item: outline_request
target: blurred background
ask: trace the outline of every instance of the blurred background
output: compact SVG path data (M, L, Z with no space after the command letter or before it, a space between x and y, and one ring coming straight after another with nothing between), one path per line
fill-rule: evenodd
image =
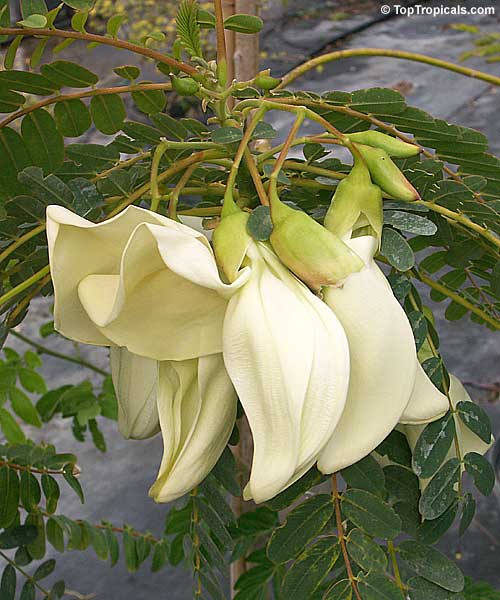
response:
M260 37L260 60L262 68L271 67L273 76L281 75L309 57L336 49L374 47L413 51L456 62L463 58L472 67L499 75L500 64L494 50L485 53L476 41L487 38L500 49L500 3L496 0L461 1L465 8L494 6L497 15L403 15L401 9L416 2L388 4L372 0L265 0L260 9L266 25ZM59 452L76 451L82 471L81 480L88 501L81 506L73 494L65 491L60 505L69 517L86 519L93 524L105 519L119 525L126 521L139 530L160 534L169 505L156 506L147 496L147 490L155 478L162 451L160 438L140 442L122 440L112 422L101 423L109 448L104 455L89 441L79 443L74 440L68 421L54 420L40 432L34 429L31 434L36 441L45 440L56 445ZM447 121L478 129L489 137L491 152L500 154L500 91L488 84L424 65L387 58L359 58L334 62L307 74L295 82L294 88L320 92L381 86L394 88L404 95L409 103ZM431 301L426 290L420 290L435 312L443 357L449 369L465 383L470 393L489 413L497 437L500 431L500 336L464 319L454 322L445 321L441 306ZM58 558L58 568L71 588L100 599L133 598L137 600L161 599L187 600L192 597L189 572L168 567L156 575L150 572L147 563L137 573L129 574L121 561L112 569L89 552L67 553ZM449 532L441 544L442 549L459 561L465 573L500 587L500 487L497 483L493 496L486 498L478 497L478 511L472 526L461 539L455 531ZM87 26L88 31L105 31L105 21L114 13L125 12L129 20L122 30L131 40L153 29L163 32L166 38L157 45L167 48L172 36L177 1L135 0L98 0ZM99 47L89 50L77 42L58 56L87 66L103 77L102 85L120 84L121 79L112 72L113 67L136 62L139 58L108 47ZM44 359L44 376L52 387L82 381L82 369L47 355ZM39 327L51 320L51 304L43 299L33 303L29 316L17 329L20 333L39 340ZM77 349L81 356L107 370L107 350L82 346ZM198 108L171 94L168 109L173 115L193 114ZM55 335L43 342L62 353L75 353L75 345ZM27 39L15 67L23 69L35 41ZM151 65L143 63L143 79L160 80L161 74ZM272 125L282 133L287 125L286 115L272 113ZM458 2L438 2L419 2L426 7L458 7ZM11 336L5 345L22 351L28 348L23 342ZM102 135L94 131L78 141L97 141ZM64 27L71 15L62 11L58 27ZM211 48L212 41L208 33L204 43ZM141 120L141 113L136 112L131 118ZM494 462L497 455L496 446L491 452ZM96 373L92 382L98 383L101 377Z

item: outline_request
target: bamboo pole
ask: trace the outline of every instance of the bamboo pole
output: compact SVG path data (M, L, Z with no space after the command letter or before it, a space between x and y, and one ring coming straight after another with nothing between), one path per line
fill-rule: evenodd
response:
M235 78L240 81L245 81L253 78L258 71L259 53L259 36L242 34L226 31L226 40L228 60L228 82ZM247 419L244 415L239 421L240 442L233 450L239 469L240 484L244 485L247 481L253 453L253 443L251 433ZM243 13L254 15L258 13L258 0L225 0L224 9L233 12L224 15ZM235 584L240 576L248 569L244 557L232 562L230 571L231 587L231 599L236 596ZM235 515L239 516L247 510L250 503L246 502L241 498L234 497L232 501L232 507Z

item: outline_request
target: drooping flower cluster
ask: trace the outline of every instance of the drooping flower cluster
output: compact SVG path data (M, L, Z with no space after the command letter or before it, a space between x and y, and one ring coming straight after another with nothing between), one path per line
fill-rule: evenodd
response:
M412 331L406 316L373 258L379 246L381 226L381 194L361 162L351 171L357 182L352 193L349 177L340 186L323 226L271 196L271 215L275 226L269 243L254 241L247 232L248 214L230 205L214 235L215 254L205 235L183 224L132 205L118 216L96 225L57 205L47 208L47 230L51 271L55 293L55 328L65 336L81 342L110 347L112 375L119 406L119 429L125 437L143 439L162 431L164 451L157 479L149 493L158 502L170 501L192 490L211 471L229 440L235 422L238 397L248 419L253 438L254 452L250 477L243 496L259 503L274 497L316 464L323 473L333 473L359 460L375 449L398 424L419 425L442 416L448 409L448 399L431 383L418 362Z

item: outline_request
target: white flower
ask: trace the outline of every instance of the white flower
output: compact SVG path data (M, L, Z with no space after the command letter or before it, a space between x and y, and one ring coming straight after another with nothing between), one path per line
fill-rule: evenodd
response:
M224 322L223 341L224 362L248 418L254 441L254 452L250 480L245 491L245 498L252 498L258 503L268 500L284 489L311 467L335 428L344 408L349 376L349 354L344 332L336 317L319 298L293 276L266 245L251 243L248 249L247 260L251 262L252 275L247 284L239 289L230 300Z
M332 473L356 462L371 452L396 426L407 405L414 386L417 367L415 344L412 331L405 313L388 287L374 270L369 261L376 250L378 240L370 235L349 240L349 244L364 260L367 266L359 272L350 274L339 287L323 288L324 300L340 320L348 339L351 362L351 372L348 395L343 415L329 442L319 457L318 468L325 473Z
M66 336L85 342L112 346L112 369L120 407L120 428L126 437L148 437L160 424L165 448L159 476L150 493L158 501L168 501L190 490L209 473L226 444L234 424L236 402L233 389L223 365L223 360L250 422L254 440L254 456L251 476L245 495L261 502L273 497L313 465L338 422L344 408L349 376L349 356L345 333L334 314L283 266L267 245L250 243L247 260L251 266L238 269L230 286L221 281L210 245L204 236L183 225L133 206L114 219L95 225L60 207L50 207L47 215L50 258L56 296L55 327Z
M228 297L249 278L249 269L243 269L234 283L228 286L221 281L211 248L205 236L186 226L146 210L131 206L112 219L95 225L60 206L49 206L47 210L47 231L51 272L55 294L54 327L62 334L77 341L98 345L126 347L131 353L159 360L182 360L222 352L222 325Z
M184 361L165 361L159 363L158 409L163 440L164 451L157 479L148 493L158 502L169 502L189 492L206 478L217 462L228 441L235 423L237 403L235 392L224 367L221 353Z

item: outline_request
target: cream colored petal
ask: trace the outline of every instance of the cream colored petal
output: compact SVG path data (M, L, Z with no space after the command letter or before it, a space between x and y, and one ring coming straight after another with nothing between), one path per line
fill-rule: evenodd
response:
M61 206L52 205L47 208L47 232L50 265L55 294L54 320L56 329L65 336L80 342L102 345L111 345L111 341L94 325L82 307L77 294L78 283L90 274L118 274L122 252L132 231L140 222L163 223L168 219L145 210L131 206L117 216L102 223L96 224L82 218Z
M258 503L268 500L292 483L297 472L310 463L328 439L342 412L348 375L348 356L343 333L336 320L319 306L316 298L276 260L266 247L253 245L249 250L252 268L252 278L229 302L223 330L224 361L249 421L254 441L254 452L250 480L245 490L244 498L252 498ZM335 347L335 336L341 341Z
M389 289L370 268L364 268L361 272L350 275L341 287L324 288L324 299L339 319L347 335L351 360L351 374L346 406L340 421L330 441L320 456L318 466L323 473L335 472L356 462L372 451L395 427L408 402L414 385L417 361L413 334L405 313Z
M212 252L205 238L200 235L185 235L184 226L179 230L169 227L140 224L133 232L123 252L120 275L90 275L81 281L78 290L80 301L89 316L99 329L112 343L126 347L133 353L161 360L184 360L208 354L217 353L222 350L222 324L226 307L225 297L231 294L246 281L250 273L248 269L243 270L237 280L231 285L224 284L220 279Z
M350 365L348 341L343 328L333 311L294 276L288 270L268 247L262 243L260 250L268 266L287 286L292 293L298 295L303 303L304 313L308 316L313 334L314 351L311 364L308 386L301 415L301 430L299 459L293 479L296 480L314 464L319 452L329 440L340 419L346 403L349 383Z
M409 402L404 411L400 419L400 423L405 424L423 424L431 422L443 416L449 410L449 404L447 396L439 391L429 378L417 360L417 368L414 387Z
M448 398L443 394L434 386L421 366L417 356L416 363L416 374L414 387L408 403L400 420L401 423L415 424L431 422L444 415L448 409ZM387 288L392 293L391 287L385 276L373 259L373 256L376 251L376 238L369 236L363 236L347 241L348 245L360 255L368 266L379 278Z
M236 395L224 367L222 356L218 354L191 361L160 363L160 383L159 412L165 450L157 481L151 488L150 495L158 502L169 502L189 492L207 476L214 466L226 445L233 429L236 415Z
M157 403L158 379L158 361L134 355L124 348L112 347L110 351L110 357L112 378L118 403L118 422L119 430L125 438L144 439L155 435L160 430Z

